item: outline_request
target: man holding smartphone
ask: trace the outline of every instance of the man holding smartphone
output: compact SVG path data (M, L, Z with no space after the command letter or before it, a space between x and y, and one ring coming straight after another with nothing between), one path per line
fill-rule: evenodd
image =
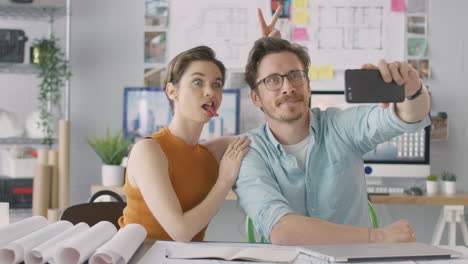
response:
M415 242L415 233L407 221L401 220L383 228L371 229L367 208L367 195L362 156L379 144L401 134L416 132L430 124L428 116L430 105L429 94L415 70L406 62L388 63L382 59L378 65L364 64L362 69L378 69L386 83L393 81L404 87L406 99L402 103L352 107L345 110L309 108L311 90L307 74L310 58L303 47L272 36L277 36L274 25L282 7L275 14L270 25L266 24L259 9L260 22L264 37L256 41L250 53L246 68L246 80L251 89L251 98L254 104L264 112L266 124L249 132L248 136L252 141L249 152L243 161L235 188L240 205L252 220L260 234L276 245L291 245L381 242Z

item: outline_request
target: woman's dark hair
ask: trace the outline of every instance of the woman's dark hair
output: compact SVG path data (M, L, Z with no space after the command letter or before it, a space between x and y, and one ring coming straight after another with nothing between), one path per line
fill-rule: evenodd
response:
M206 46L199 46L183 52L174 57L168 65L166 71L166 77L164 81L164 89L166 90L167 85L171 83L176 86L177 86L181 79L183 75L191 63L195 61L207 61L212 62L218 67L221 72L223 81L224 83L226 69L223 63L216 59L216 55L214 51L210 48ZM174 103L172 99L168 97L167 95L172 112L174 114Z

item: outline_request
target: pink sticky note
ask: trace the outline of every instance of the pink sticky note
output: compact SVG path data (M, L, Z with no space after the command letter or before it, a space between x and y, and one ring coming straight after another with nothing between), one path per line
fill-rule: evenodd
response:
M301 27L294 27L292 35L292 40L295 41L306 41L308 39L307 32L307 28Z
M391 0L391 11L394 12L405 12L406 10L405 4L405 0Z

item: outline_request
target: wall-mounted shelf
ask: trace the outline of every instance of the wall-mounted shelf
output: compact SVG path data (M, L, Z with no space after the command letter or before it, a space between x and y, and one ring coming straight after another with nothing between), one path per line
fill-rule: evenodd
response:
M33 64L15 63L0 63L0 73L4 73L21 74L36 74L38 71L37 67Z
M42 6L29 4L17 5L8 5L2 4L0 7L0 16L8 19L25 20L31 20L35 21L40 20L48 21L52 17L56 18L65 16L65 7Z
M0 145L41 145L43 141L43 139L41 138L36 138L16 137L11 137L9 138L0 138Z

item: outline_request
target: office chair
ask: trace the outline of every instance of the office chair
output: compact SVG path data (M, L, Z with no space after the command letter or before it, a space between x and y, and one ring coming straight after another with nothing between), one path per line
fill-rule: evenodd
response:
M250 217L246 216L246 241L249 243L256 243L255 233L252 220L251 221ZM368 208L370 220L373 228L377 229L379 227L378 222L377 216L374 209L373 205L369 200L368 203ZM265 238L261 235L260 242L260 243L264 243L265 242Z
M65 209L60 218L60 220L66 220L74 224L84 222L91 226L101 221L108 221L112 223L118 229L120 228L118 224L118 220L122 214L123 210L126 206L126 204L123 200L117 193L107 190L102 190L93 194L88 201L88 203L79 204L71 206ZM100 195L109 195L116 199L116 202L94 202Z

